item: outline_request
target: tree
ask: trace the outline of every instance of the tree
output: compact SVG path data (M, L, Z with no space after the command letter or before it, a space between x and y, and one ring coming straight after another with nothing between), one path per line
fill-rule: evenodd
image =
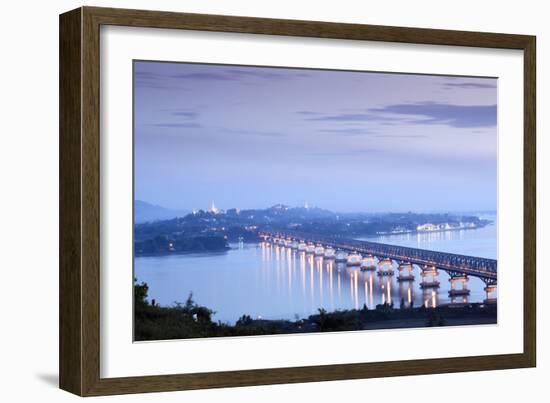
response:
M134 302L136 307L143 307L148 305L147 297L148 295L148 285L144 282L143 282L139 284L137 282L137 278L135 278L134 281Z
M195 305L195 303L193 299L193 294L194 293L190 292L184 306L184 310L188 311L188 312L192 310L192 309Z
M206 307L196 304L193 298L193 293L191 292L186 300L185 304L176 301L174 304L176 309L177 309L186 317L191 317L195 321L207 323L210 323L212 316L215 312Z
M318 323L321 330L323 330L326 324L327 316L327 312L324 308L320 308L318 309L319 315L319 319Z
M250 315L243 315L237 320L236 325L237 326L247 326L251 324L253 320L252 319Z

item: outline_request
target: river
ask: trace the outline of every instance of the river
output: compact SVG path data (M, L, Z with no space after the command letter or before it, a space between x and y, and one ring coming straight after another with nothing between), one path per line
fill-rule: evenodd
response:
M473 229L436 232L413 233L401 234L384 235L369 237L359 237L358 239L402 246L467 255L495 259L497 258L497 234L496 215L484 214L486 215L477 215L481 218L491 220L493 223L481 228Z
M324 259L298 253L290 249L263 243L256 244L232 244L229 251L221 253L193 254L143 257L135 258L135 276L149 285L149 298L162 305L171 305L177 302L185 302L190 293L198 304L206 306L215 311L214 319L233 324L244 313L254 318L277 319L291 319L307 317L322 308L328 310L359 308L365 305L370 309L383 302L393 303L398 307L401 303L432 306L451 302L448 293L450 288L449 277L444 271L439 271L440 288L421 290L420 285L420 268L414 267L414 282L398 282L395 276L379 276L374 272L365 272ZM436 233L395 235L364 238L372 241L492 258L496 257L496 225L491 225L478 229ZM461 297L455 302L481 302L485 299L484 282L471 276L467 287L472 291L468 297Z

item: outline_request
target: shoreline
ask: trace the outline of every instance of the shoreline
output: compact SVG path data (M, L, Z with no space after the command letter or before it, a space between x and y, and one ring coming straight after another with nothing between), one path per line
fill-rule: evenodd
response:
M144 341L201 338L294 334L369 330L400 329L458 326L493 325L497 323L497 304L469 304L462 306L443 305L435 308L417 307L394 307L388 304L378 305L373 309L361 308L363 309L340 310L329 312L319 308L318 313L298 320L273 319L253 319L248 315L243 315L233 324L213 321L212 316L213 310L197 305L189 298L187 303L172 307L154 306L147 303L136 306L135 317L135 341Z
M363 236L360 238L354 238L360 240L369 240L373 238L381 237L385 236L404 235L418 235L438 233L453 232L460 231L475 230L482 229L495 223L491 221L485 225L472 227L454 228L445 229L429 231L419 231L417 230L398 232L378 233L371 236Z
M208 250L201 250L181 251L177 251L161 252L145 254L143 253L138 254L134 252L134 258L145 257L152 257L175 256L180 255L203 254L207 254L211 255L216 254L221 254L236 248L227 247L222 249Z

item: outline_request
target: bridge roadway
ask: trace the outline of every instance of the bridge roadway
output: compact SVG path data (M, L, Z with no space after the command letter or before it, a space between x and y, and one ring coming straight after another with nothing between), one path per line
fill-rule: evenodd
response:
M348 251L354 251L363 254L369 254L379 257L416 264L420 266L432 266L447 271L451 276L468 275L480 278L488 285L497 284L497 260L414 248L358 240L337 236L323 236L291 231L282 231L272 232L262 231L258 235L279 238L284 238L329 246L333 248Z

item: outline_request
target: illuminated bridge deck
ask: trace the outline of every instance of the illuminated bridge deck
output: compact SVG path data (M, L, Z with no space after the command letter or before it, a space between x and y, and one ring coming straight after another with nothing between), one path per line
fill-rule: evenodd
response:
M354 251L363 254L369 254L382 258L387 258L401 262L407 262L421 266L432 266L446 271L453 275L470 275L480 278L488 284L497 284L497 260L456 254L415 248L371 242L336 236L321 236L308 233L289 231L268 232L264 231L258 234L263 237L278 238L308 242L347 251Z

